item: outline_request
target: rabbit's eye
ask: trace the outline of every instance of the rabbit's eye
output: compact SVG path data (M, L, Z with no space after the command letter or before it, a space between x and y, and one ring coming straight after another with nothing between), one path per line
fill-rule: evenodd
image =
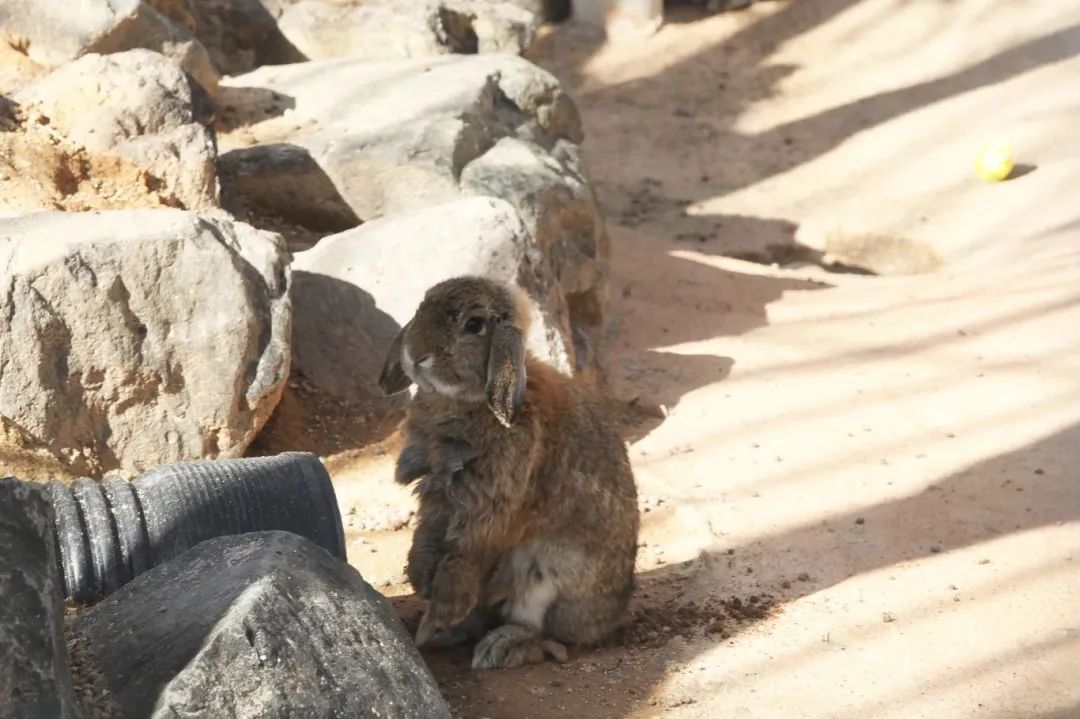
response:
M481 334L486 325L485 321L483 317L470 317L465 323L463 329L466 334Z

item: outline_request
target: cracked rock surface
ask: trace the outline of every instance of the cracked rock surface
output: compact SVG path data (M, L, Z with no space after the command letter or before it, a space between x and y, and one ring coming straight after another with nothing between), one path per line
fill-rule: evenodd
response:
M96 660L125 717L274 717L303 716L408 719L449 719L450 713L430 673L388 601L362 579L357 571L306 540L286 532L264 532L209 539L172 561L146 573L79 616L72 625L72 635L94 649Z
M277 236L225 218L173 210L134 210L77 214L46 212L0 220L0 445L15 455L31 453L53 463L57 472L97 476L115 470L130 475L168 461L241 455L272 410L289 369L290 314L288 258Z

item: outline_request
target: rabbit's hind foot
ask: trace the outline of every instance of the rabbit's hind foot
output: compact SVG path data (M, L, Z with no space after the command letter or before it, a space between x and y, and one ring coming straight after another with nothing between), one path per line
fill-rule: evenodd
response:
M568 655L565 646L552 640L546 639L533 629L517 624L505 624L488 633L476 646L473 654L472 665L473 669L490 669L511 668L529 664L542 662L549 656L559 662L566 662Z

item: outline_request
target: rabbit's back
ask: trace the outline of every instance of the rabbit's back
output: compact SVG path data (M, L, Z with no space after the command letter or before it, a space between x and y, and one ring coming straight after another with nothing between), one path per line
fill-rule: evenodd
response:
M630 581L636 554L639 521L635 482L626 449L613 422L592 389L558 375L554 370L537 362L531 363L524 415L536 422L543 435L531 482L534 495L531 534L541 541L584 552L591 558L589 563L606 583Z

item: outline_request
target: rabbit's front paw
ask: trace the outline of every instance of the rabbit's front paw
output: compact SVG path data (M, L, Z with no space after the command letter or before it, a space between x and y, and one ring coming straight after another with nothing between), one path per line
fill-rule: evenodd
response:
M417 631L416 640L417 645L423 645L438 631L448 629L461 623L478 601L478 582L473 571L461 566L459 561L443 561L439 566L432 581L430 602Z
M434 575L441 556L437 548L418 544L414 544L408 555L406 574L410 583L419 596L426 599L430 599Z

